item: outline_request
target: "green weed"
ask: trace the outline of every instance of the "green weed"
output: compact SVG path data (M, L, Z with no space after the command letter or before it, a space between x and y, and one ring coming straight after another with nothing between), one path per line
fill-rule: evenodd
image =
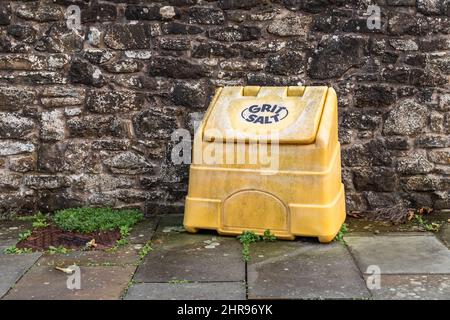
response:
M22 249L15 247L17 246L12 246L5 249L4 248L4 253L7 254L22 254L31 253L33 252L32 249L28 248L24 248Z
M340 243L346 244L346 242L344 238L346 233L348 233L348 229L346 223L343 223L341 227L334 240L337 241L342 242Z
M55 247L53 246L49 246L47 252L48 253L52 255L55 254L66 254L72 250L66 248L62 246Z
M46 216L45 216L40 213L39 213L35 216L35 220L32 224L32 226L34 229L39 228L44 228L48 226L49 224L47 221L47 220Z
M414 217L414 219L418 226L427 231L432 232L438 232L440 228L441 225L440 224L436 222L426 223L423 218L420 214L415 214Z
M262 237L256 234L252 231L245 231L240 235L236 238L242 243L243 247L242 252L242 256L244 261L247 262L250 260L250 244L253 243L263 241L275 241L276 237L272 234L271 233L269 229L266 229Z
M125 232L135 224L143 219L143 214L138 210L116 210L109 208L75 208L57 211L53 219L56 225L62 229L68 231L74 231L86 233L97 231L103 231L116 230L122 228L121 232Z
M31 230L27 230L21 233L19 233L19 241L23 241L27 239L31 236L32 232Z
M130 226L125 225L119 227L119 230L121 237L116 243L118 246L122 246L128 244L128 242L127 237L129 236L132 229Z
M149 252L153 250L153 248L151 246L151 242L149 241L140 249L139 254L140 260L142 260L147 256Z

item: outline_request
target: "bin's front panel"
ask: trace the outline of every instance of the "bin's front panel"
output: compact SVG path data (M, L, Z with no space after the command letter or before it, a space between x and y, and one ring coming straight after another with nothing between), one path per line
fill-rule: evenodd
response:
M272 141L276 139L281 143L309 144L314 142L319 125L328 89L327 87L249 87L228 87L223 89L214 106L204 128L203 137L204 141L211 141L219 139L241 141Z

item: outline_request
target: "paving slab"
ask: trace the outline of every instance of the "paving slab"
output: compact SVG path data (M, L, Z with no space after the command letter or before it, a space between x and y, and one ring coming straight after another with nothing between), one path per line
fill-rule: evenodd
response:
M40 253L20 254L21 255L11 254L4 254L2 249L0 252L0 298L5 295L8 291L22 276L38 259L41 255Z
M362 276L348 251L343 244L334 242L326 245L304 241L288 242L277 241L272 243L257 243L251 245L251 259L248 265L248 299L356 299L369 298L370 296Z
M373 299L382 300L450 300L450 275L382 275L380 281L380 289L370 289Z
M154 233L158 223L160 217L150 217L146 218L133 227L128 238L128 241L133 244L144 244L152 239Z
M164 242L155 245L154 250L147 255L135 274L134 280L138 282L168 282L172 280L205 281L214 281L218 282L227 281L243 281L245 278L245 264L242 259L241 252L242 249L240 244L235 238L227 238L215 236L195 235L183 233L177 233L172 236L168 235L164 237ZM170 242L170 245L163 245Z
M8 239L0 239L0 253L3 253L4 250L9 247L16 245L18 241L18 239L15 239L12 238Z
M119 248L115 252L101 250L85 251L73 251L66 254L44 254L35 264L43 266L67 266L71 265L86 266L115 266L136 265L139 261L139 257L138 253L140 247L135 247L135 245L127 245Z
M0 240L10 239L14 239L18 241L19 235L19 233L23 232L32 228L32 222L27 221L11 220L3 220L1 221L0 222Z
M9 300L28 300L32 299L43 300L100 300L119 299L126 288L130 280L135 269L133 266L121 267L80 267L81 283L81 290L67 288L68 275L49 266L34 266L26 273L9 293L3 298Z
M434 236L425 235L423 236L406 236L408 235L392 236L380 235L378 236L357 237L351 236L346 237L346 241L361 271L365 274L369 265L379 266L381 274L445 274L450 273L450 250L446 247Z
M242 259L241 252L241 244L233 237L220 237L213 233L188 234L182 227L182 216L163 216L160 221L152 243L153 250L147 255L138 269L133 280L137 282L168 282L174 280L187 280L193 282L199 282L212 281L216 282L241 281L245 280L245 264Z
M127 300L242 300L246 298L246 294L245 283L241 282L211 282L207 283L180 283L176 284L166 283L140 283L132 285L129 289L125 298Z

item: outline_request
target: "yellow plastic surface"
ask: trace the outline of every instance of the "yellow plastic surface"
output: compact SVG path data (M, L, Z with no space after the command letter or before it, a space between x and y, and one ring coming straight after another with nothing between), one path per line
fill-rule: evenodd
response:
M247 229L262 235L267 228L280 239L293 239L297 236L318 237L324 243L332 241L345 219L345 198L341 175L340 145L338 141L337 110L337 97L334 89L326 87L249 87L219 87L195 135L193 162L190 168L189 189L185 208L184 225L187 231L196 232L200 229L212 229L223 235L238 235ZM279 159L276 168L268 167L264 161L258 158L256 163L247 161L252 155L251 142L266 141L271 142L269 131L277 134ZM236 153L226 161L229 148L225 142L235 138L233 148L243 150L245 161L236 165ZM223 150L223 161L214 163L207 162L202 155L212 149ZM280 106L286 108L287 112L278 111ZM217 133L223 135L224 139L217 139Z
M268 139L267 131L279 133L279 143L289 143L308 144L314 142L328 88L324 87L300 87L296 90L285 87L247 87L241 88L225 87L218 98L206 123L204 137L205 141L213 141L213 138L209 132L220 131L225 139L236 138L232 133L239 132L249 136L248 141L258 141L262 139ZM251 110L259 111L252 114ZM248 117L253 117L250 122Z

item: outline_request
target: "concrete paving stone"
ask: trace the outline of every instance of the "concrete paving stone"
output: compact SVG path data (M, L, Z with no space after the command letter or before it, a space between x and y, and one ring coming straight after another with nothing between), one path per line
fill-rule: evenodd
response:
M152 246L156 248L159 247L163 247L167 249L173 247L177 247L189 244L197 244L200 240L205 241L209 239L216 238L220 237L215 231L207 230L200 230L200 232L195 234L188 233L184 230L183 225L183 215L168 215L166 216L161 216L158 225L157 229L154 236L152 240ZM227 239L232 239L235 237L227 237Z
M126 288L130 280L135 269L135 266L119 267L80 267L80 274L81 278L80 289L68 289L67 284L69 275L57 270L53 267L45 266L33 266L20 280L15 286L4 298L11 300L28 300L32 299L43 300L100 300L119 299Z
M145 258L143 262L139 267L134 279L138 282L167 282L173 280L204 281L214 281L218 282L229 281L243 281L245 278L245 264L242 259L241 252L241 244L234 238L229 238L207 235L194 235L183 233L171 232L164 235L160 243L154 245L154 249ZM215 243L220 245L210 245Z
M278 299L361 299L370 297L364 281L350 254L343 244L334 242L326 245L304 241L288 242L277 241L272 243L259 242L250 246L251 256L247 269L248 277L248 299L255 299L273 298Z
M380 281L380 289L370 289L373 299L382 300L450 300L450 275L433 275L382 275ZM367 275L364 277L367 279Z
M183 226L183 223L184 215L176 214L172 214L174 215L167 215L161 216L159 217L158 226L158 230L162 230L164 227L171 226Z
M8 291L22 276L38 259L41 255L40 253L20 254L21 255L11 254L4 254L2 249L0 252L0 298L5 295Z
M233 237L219 237L216 233L206 232L195 234L188 234L182 227L183 216L176 215L172 216L162 216L152 243L154 250L150 252L139 267L133 279L138 282L168 282L172 280L205 281L243 281L245 277L245 264L242 260L241 253L241 244ZM216 246L210 246L215 243L220 243Z
M138 248L135 248L135 245L125 245L127 246L120 247L114 252L100 250L88 251L73 251L66 254L45 254L38 260L37 265L46 266L68 266L74 264L80 266L113 266L136 265L139 261Z
M0 239L0 253L3 253L4 250L9 247L16 245L18 241L18 239L14 239L10 238L12 239Z
M367 268L372 265L379 267L382 274L443 274L450 273L450 250L446 247L434 236L425 235L423 236L412 236L404 235L402 236L380 235L378 236L357 237L349 236L345 238L358 266L363 273L368 273Z
M144 244L152 239L158 223L160 217L150 217L146 218L133 227L128 238L128 241L133 244Z
M125 298L127 300L242 300L246 298L246 294L245 283L241 282L210 282L206 283L180 283L176 284L166 283L139 283L132 285L129 289Z

